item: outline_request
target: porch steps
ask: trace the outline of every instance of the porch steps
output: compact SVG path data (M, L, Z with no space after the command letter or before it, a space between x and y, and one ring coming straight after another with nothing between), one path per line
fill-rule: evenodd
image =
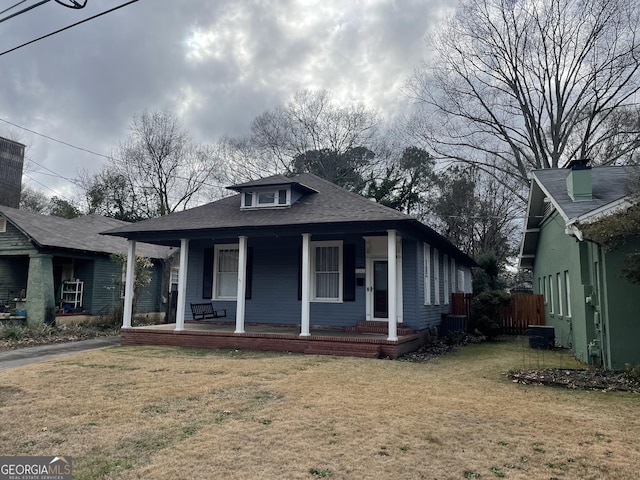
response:
M366 358L380 358L381 353L381 349L380 345L368 344L346 344L342 345L338 344L322 344L320 345L312 346L304 350L304 354L323 355L348 356Z
M388 334L388 323L383 321L359 321L355 327L346 327L344 331L348 333L373 334L381 334L383 335ZM403 323L399 323L397 329L397 333L399 336L403 336L415 334L415 330L405 327Z

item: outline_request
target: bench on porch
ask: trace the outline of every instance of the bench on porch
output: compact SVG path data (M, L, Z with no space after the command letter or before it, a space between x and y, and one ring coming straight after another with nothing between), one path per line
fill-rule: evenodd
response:
M213 319L217 318L226 317L226 309L215 310L212 303L206 303L198 304L190 303L193 319L196 320Z

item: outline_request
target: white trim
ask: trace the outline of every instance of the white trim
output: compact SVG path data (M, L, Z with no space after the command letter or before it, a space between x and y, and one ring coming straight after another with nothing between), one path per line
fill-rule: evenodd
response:
M245 323L245 304L246 282L247 254L247 236L239 236L238 276L237 296L236 315L236 327L234 333L245 333L244 327Z
M551 314L555 314L555 303L553 285L553 276L551 273L548 277L549 286L550 304L550 312Z
M310 336L310 278L311 274L310 257L310 234L304 232L302 243L302 287L301 310L301 331L300 336Z
M187 278L189 250L189 239L181 239L180 258L180 270L178 282L177 310L176 313L176 322L175 331L180 331L184 330L184 326L186 302Z
M397 290L396 299L396 317L397 323L403 323L403 269L402 260L403 256L402 241L402 237L396 235L396 255L397 260L396 265L396 292Z
M213 269L214 273L212 298L218 300L237 300L237 290L235 296L218 296L218 277L220 272L218 271L219 267L219 254L220 250L239 250L239 246L238 242L233 244L214 244L214 262Z
M341 239L336 241L320 241L310 242L310 269L311 273L310 284L311 302L327 303L341 303L343 299L343 242ZM327 298L323 297L317 297L316 286L316 247L338 247L338 275L339 280L338 289L338 297Z
M179 273L180 269L176 266L172 266L170 270L170 276L168 284L169 293L171 293L172 289L172 285L177 285L179 282Z
M449 276L450 270L449 259L448 255L444 254L443 257L443 264L444 286L444 305L449 305L450 301L450 281Z
M563 317L563 310L564 312L563 306L562 283L561 273L557 271L556 275L556 279L558 295L558 314Z
M389 269L389 250L388 237L376 236L366 236L362 238L365 240L365 305L365 319L368 321L388 321L388 315L384 318L375 317L374 300L374 263L377 261L386 261ZM403 307L402 250L402 237L396 234L396 315L397 323L402 323L403 319Z
M540 189L545 195L549 200L565 221L565 222L569 222L570 220L569 218L561 208L557 202L536 176L534 171L532 172L532 176Z
M570 284L570 280L569 271L565 269L564 273L565 287L565 293L567 308L566 316L571 318L572 314L571 307Z
M424 305L431 305L432 300L431 297L431 248L429 244L423 242L423 269L424 291Z
M571 223L590 223L597 220L601 217L610 215L622 210L627 209L635 204L626 197L619 199L580 216L570 222Z
M257 188L253 190L242 191L241 204L241 209L283 208L291 206L292 195L290 186L269 186L271 187ZM265 194L273 194L273 201L266 203L259 203L260 196ZM251 195L251 203L249 206L245 202L245 195ZM281 198L280 193L284 191L284 202L281 203Z
M123 328L131 328L132 324L133 304L135 273L136 247L136 242L133 240L128 240L127 262L126 267L125 296L123 318Z
M0 217L0 233L6 233L7 229L7 221L5 217Z
M433 259L434 273L433 277L434 287L434 305L440 305L440 263L439 254L438 250L434 248L433 251Z
M397 248L396 231L392 229L387 231L388 254L388 283L387 287L388 291L388 336L387 340L394 341L398 339L397 334Z

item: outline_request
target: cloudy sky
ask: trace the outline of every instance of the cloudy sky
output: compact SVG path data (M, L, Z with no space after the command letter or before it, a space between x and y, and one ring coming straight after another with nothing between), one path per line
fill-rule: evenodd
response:
M406 80L420 60L428 54L425 37L431 27L438 24L451 0L140 0L118 10L48 38L0 56L0 136L24 142L31 165L23 183L46 193L72 198L75 187L63 178L76 178L81 167L92 173L102 167L104 159L39 136L14 125L99 153L107 154L126 136L132 116L145 110L168 109L176 113L185 129L199 142L214 142L223 135L240 136L248 131L251 120L261 113L283 103L300 89L328 89L342 102L362 102L389 118L406 108L409 101L402 90ZM0 22L0 53L121 4L128 0L88 0L85 9L73 10L51 1L17 17ZM0 15L1 19L39 1L28 0ZM20 0L0 0L0 11L7 9Z

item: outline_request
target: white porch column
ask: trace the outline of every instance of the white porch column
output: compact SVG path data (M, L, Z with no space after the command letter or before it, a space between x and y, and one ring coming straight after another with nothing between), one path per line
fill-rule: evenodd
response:
M396 234L395 230L391 229L387 231L388 235L387 241L388 261L388 340L397 340L397 292L397 267Z
M123 328L131 328L132 324L134 285L135 278L136 242L133 240L129 240L128 245L127 260L125 276L125 295L123 317Z
M310 234L307 233L303 234L302 253L302 279L301 318L301 331L300 336L310 336Z
M188 268L189 246L189 239L181 239L179 272L178 285L178 291L176 313L176 322L175 331L180 331L184 330L184 325L186 302L186 292Z
M244 327L245 315L246 274L247 258L247 236L239 236L238 277L237 298L236 319L236 328L234 333L245 333Z

